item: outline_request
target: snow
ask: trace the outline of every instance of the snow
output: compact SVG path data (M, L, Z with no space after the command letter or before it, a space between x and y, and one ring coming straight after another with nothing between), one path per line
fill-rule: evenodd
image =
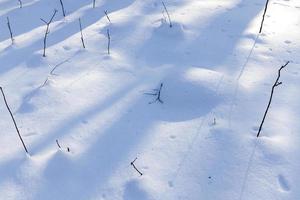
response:
M299 65L300 3L296 0L270 0L262 33L258 35L259 28L265 4L264 0L164 0L173 24L171 29L161 1L155 0L97 0L95 9L92 0L63 0L67 15L63 17L59 0L23 0L23 8L19 8L18 1L0 0L0 82L29 152L25 153L4 103L0 103L0 199L7 200L154 200L197 199L218 200L293 200L300 199L299 185L300 117L300 69ZM269 99L270 92L277 75L277 70L288 61L291 61L282 72L280 80L284 83L277 88L260 137L255 138ZM59 11L51 24L47 42L46 57L43 57L43 37L47 28L40 18L49 20L55 8ZM162 82L161 99L164 103L154 102L156 96L147 94L157 91ZM78 18L81 18L86 49L82 48ZM11 43L6 21L8 16L10 21L15 43ZM111 33L111 54L107 54L107 29ZM134 165L144 174L140 176L130 163L136 158ZM103 13L107 9L111 24ZM57 139L61 147L56 146Z

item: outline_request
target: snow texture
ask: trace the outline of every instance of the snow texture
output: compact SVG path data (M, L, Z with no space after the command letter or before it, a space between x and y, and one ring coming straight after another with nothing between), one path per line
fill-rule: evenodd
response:
M22 0L23 7L19 9L19 1L0 0L0 83L29 152L26 154L14 128L13 123L2 99L0 105L0 200L227 200L300 200L300 94L299 90L300 80L300 2L296 0L270 0L262 33L258 34L265 4L264 0L164 0L173 26L170 28L167 14L160 0L97 0L94 9L92 0L63 0L66 16L62 14L59 0ZM278 69L288 61L289 65L283 70L280 80L283 84L277 87L260 138L255 138L269 99L271 88L276 78ZM47 42L46 57L43 57L43 42L46 26L40 19L49 20L55 8L58 12L50 26ZM86 49L82 48L78 18L82 23ZM15 40L12 45L7 25L8 16ZM107 29L111 38L110 55L107 54ZM153 102L157 96L148 93L158 93L161 84L160 98L163 102ZM134 166L142 172L142 177L131 164L135 158ZM111 22L106 18L105 9Z

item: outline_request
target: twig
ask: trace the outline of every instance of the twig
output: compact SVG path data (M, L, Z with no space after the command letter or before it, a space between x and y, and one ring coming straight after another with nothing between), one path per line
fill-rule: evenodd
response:
M148 103L150 104L154 103L158 101L158 102L163 103L163 101L161 99L161 92L163 85L163 83L161 83L159 89L154 89L153 92L155 93L145 93L143 94L156 96L156 99Z
M216 125L216 118L214 118L213 121L213 125Z
M51 18L48 22L41 18L41 22L42 20L46 25L47 26L46 31L44 37L44 44L43 57L46 57L46 53L47 39L48 34L50 33L49 28L49 27L55 16L57 12L57 10L55 9L53 14Z
M57 139L56 142L57 146L61 149L61 147Z
M84 49L85 47L85 46L83 34L82 29L81 20L79 17L79 23L81 35L81 40L83 47Z
M13 33L12 32L10 23L9 18L8 16L7 19L7 24L10 34L10 36L12 44L14 43Z
M108 15L108 13L106 9L104 12L109 22L111 23L111 21Z
M19 5L21 9L23 7L22 2L21 0L17 0L19 1Z
M172 28L172 22L168 11L166 6L164 2L162 0L162 4L166 12L168 17L169 23L170 28Z
M95 8L96 0L93 0L93 8Z
M136 157L131 163L130 163L133 167L140 175L141 177L143 174L143 173L137 169L137 168L134 163L137 159Z
M267 10L269 2L269 0L266 1L266 2L264 11L263 16L261 23L260 29L259 32L260 34L262 31L264 22L265 18L265 17Z
M63 2L64 1L60 0L61 7L63 14L64 18L66 16Z
M276 87L282 84L282 82L279 82L279 81L281 74L281 70L285 68L289 63L289 60L285 65L281 66L279 70L278 71L278 75L276 80L273 86L272 87L270 98L268 104L268 105L265 112L261 123L257 134L257 137L259 137L263 125L269 109L272 101L274 91Z
M107 51L109 55L110 53L110 45L111 41L110 32L108 28L107 30L107 36L108 40Z
M10 109L7 102L4 92L1 86L0 88L1 92L5 103L6 107L9 112L13 122L18 135L20 140L21 140L23 146L27 154L28 154L28 151L24 142L22 138L18 128L16 122Z

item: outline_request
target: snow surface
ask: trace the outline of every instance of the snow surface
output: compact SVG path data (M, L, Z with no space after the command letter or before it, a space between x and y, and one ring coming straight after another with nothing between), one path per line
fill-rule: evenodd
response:
M19 8L18 1L0 0L0 82L29 151L26 155L17 135L8 112L2 99L0 105L0 200L201 200L300 200L300 91L299 43L300 35L300 2L296 0L270 0L263 30L258 36L259 28L266 0L164 0L174 26L170 29L161 0L96 0L96 8L92 8L92 0L63 0L67 14L64 19L61 10L59 0L23 0L23 9ZM282 72L281 80L283 84L276 88L275 95L260 137L256 138L257 130L268 102L271 89L277 75L277 69L287 61L291 62ZM59 11L50 27L46 57L42 57L45 25L39 18L49 20L55 8ZM162 104L158 102L149 104L156 96L146 95L158 87L163 82L161 94ZM82 22L86 48L82 49L78 21L79 16ZM5 17L9 17L15 40L11 43ZM107 28L111 35L111 54L107 55ZM130 164L136 157L135 166L144 174L140 176ZM107 10L112 23L107 20L103 10ZM56 139L61 144L60 150L56 143Z

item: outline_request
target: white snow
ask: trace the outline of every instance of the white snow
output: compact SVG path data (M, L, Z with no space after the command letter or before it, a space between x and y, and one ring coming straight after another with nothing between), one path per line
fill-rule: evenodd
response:
M172 29L160 0L96 0L96 7L92 8L93 0L63 0L67 15L63 17L59 0L22 0L24 8L19 8L18 1L0 0L0 82L28 150L28 156L24 150L1 96L0 103L0 200L221 200L300 200L300 122L300 68L299 63L300 43L300 2L296 0L270 0L262 33L258 34L266 0L164 0L173 24ZM276 78L278 69L290 60L280 79L284 83L276 88L272 103L259 139L256 135L270 96L271 88ZM55 8L58 12L50 26L45 57L43 57L43 37L47 26L39 19L49 20ZM81 45L78 18L82 21L86 50ZM162 82L161 101L152 103L156 97L147 93L155 93ZM111 33L111 55L107 54L107 29ZM7 16L10 21L14 37L12 45L7 26ZM134 165L143 173L141 177L130 163L136 158ZM111 24L103 13L107 9ZM56 139L62 147L57 146Z

